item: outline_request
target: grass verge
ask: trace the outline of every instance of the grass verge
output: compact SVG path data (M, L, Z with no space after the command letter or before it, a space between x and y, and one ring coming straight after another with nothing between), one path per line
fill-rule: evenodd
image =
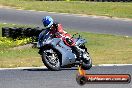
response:
M127 64L132 64L132 37L128 37L112 35L104 34L98 34L83 32L79 32L79 34L83 36L89 42L86 45L88 49L93 60L93 64ZM36 52L38 52L38 49L32 48L23 49L19 50L11 50L9 49L10 47L3 49L3 45L2 47L0 43L0 67L12 67L29 66L41 66L43 65L40 55ZM0 24L0 28L4 26L13 26L10 24ZM74 35L75 31L70 31L67 29L68 32Z
M31 26L22 25L8 24L4 24L0 23L0 66L1 68L10 67L18 67L33 66L41 66L44 64L41 61L41 59L38 53L38 49L32 48L17 49L13 49L11 48L26 44L27 42L28 37L27 39L19 40L14 41L14 40L8 38L2 37L2 32L1 28L4 27L29 27Z
M123 2L94 2L78 1L39 1L27 0L29 1L25 0L0 0L0 5L15 7L22 9L28 10L32 10L45 11L51 12L68 13L81 14L94 15L114 17L128 18L132 18L132 10L131 12L132 8L132 4L130 1L129 3Z

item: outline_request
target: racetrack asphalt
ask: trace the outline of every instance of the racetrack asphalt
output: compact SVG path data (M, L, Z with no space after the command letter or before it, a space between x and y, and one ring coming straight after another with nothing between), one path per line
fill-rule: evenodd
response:
M90 16L83 16L71 14L63 14L53 13L33 11L19 10L3 8L0 8L0 22L12 23L19 24L24 24L33 25L41 27L43 26L41 21L43 17L48 15L53 17L55 20L55 21L59 22L63 24L64 28L75 30L83 31L87 32L98 33L119 35L128 36L132 36L132 20L126 21L127 20L113 19L100 17Z
M12 69L0 70L0 88L132 88L132 82L128 84L86 84L82 86L78 85L76 81L76 74L78 73L77 68L62 69L61 71L50 71L46 68L30 68L26 69L22 68L24 69ZM128 74L132 75L132 66L93 66L88 72L87 70L87 74Z

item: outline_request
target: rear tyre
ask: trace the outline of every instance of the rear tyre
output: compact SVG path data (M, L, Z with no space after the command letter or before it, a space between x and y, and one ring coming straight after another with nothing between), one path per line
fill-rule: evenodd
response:
M60 69L60 63L59 56L56 50L55 50L51 48L49 49L43 50L42 55L42 60L46 67L51 70L54 71L59 71Z

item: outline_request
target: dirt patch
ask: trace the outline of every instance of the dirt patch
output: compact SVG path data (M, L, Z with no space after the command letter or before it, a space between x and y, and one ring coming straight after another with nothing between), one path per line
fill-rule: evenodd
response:
M22 50L23 49L36 47L35 44L28 44L24 45L11 48L8 50Z
M12 7L0 5L0 8L10 8Z

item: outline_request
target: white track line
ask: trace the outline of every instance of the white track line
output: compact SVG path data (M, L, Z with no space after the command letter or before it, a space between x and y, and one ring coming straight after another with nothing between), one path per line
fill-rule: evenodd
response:
M99 66L132 66L132 64L99 64L101 65L96 65Z
M0 70L16 70L29 69L43 69L48 67L45 66L42 66L38 67L22 67L10 68L0 68ZM98 65L93 65L93 67L98 66L104 66L102 67L109 66L132 66L132 64L100 64Z
M6 24L8 23L4 23L2 24Z
M16 70L19 69L17 70L26 69L39 69L48 68L46 66L43 66L39 67L22 67L10 68L0 68L0 70Z

